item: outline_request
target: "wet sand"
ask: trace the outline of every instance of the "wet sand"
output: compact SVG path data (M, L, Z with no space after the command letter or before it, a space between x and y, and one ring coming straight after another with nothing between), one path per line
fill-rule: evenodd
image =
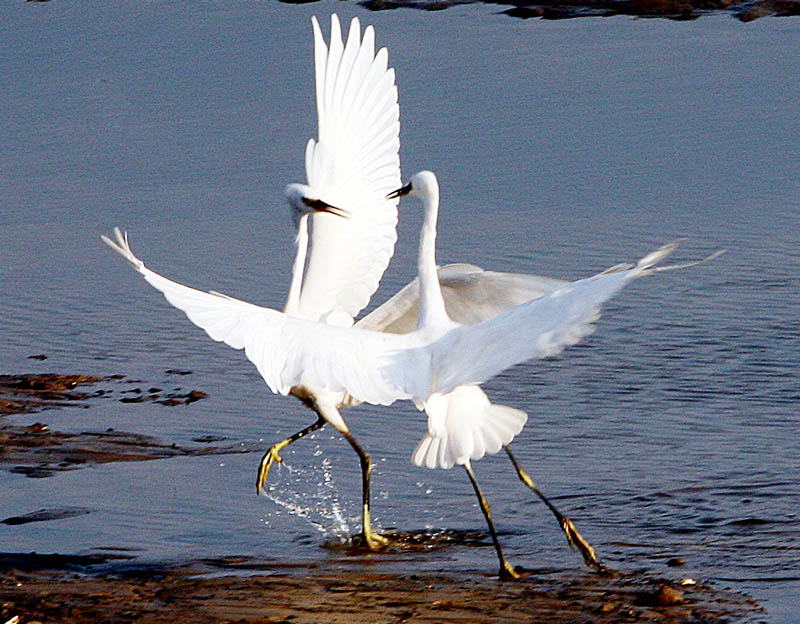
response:
M534 574L520 581L502 581L484 574L400 575L368 571L361 563L300 566L279 566L243 559L190 562L173 567L134 567L113 572L87 573L88 563L66 559L52 561L23 557L0 559L5 566L0 584L0 615L3 622L18 616L20 622L138 622L151 623L186 622L232 622L353 623L516 623L708 622L753 621L761 612L756 604L742 596L699 585L687 589L648 575L631 574L604 576L588 572L568 578Z
M197 390L185 391L178 389L167 391L126 379L119 374L101 378L82 375L27 374L23 375L0 375L0 467L32 477L48 477L57 472L94 464L119 461L138 461L159 459L184 455L201 455L246 452L241 446L233 447L214 444L220 440L208 437L195 440L199 445L190 447L166 443L145 435L111 429L73 433L52 431L46 423L36 422L25 425L14 425L2 420L3 415L40 412L44 410L58 408L87 408L92 400L108 398L125 402L157 402L167 406L182 405L206 398L204 393ZM94 389L98 384L106 387Z
M756 620L764 611L748 597L703 585L686 584L637 572L612 573L531 571L519 581L501 581L490 572L423 574L392 574L389 559L382 561L380 553L365 557L351 551L348 556L321 563L295 565L237 557L145 565L122 553L79 556L60 554L0 553L0 622L28 623L39 622L142 622L146 623L189 622L396 623L407 622L500 623L723 622ZM40 478L99 462L150 460L178 455L242 452L212 443L186 449L138 434L112 431L68 434L52 431L43 423L16 427L0 417L0 468ZM120 376L101 378L76 375L0 375L0 406L4 414L33 412L70 405L88 407L91 401L110 396L122 401L131 395L159 401L198 401L203 393L178 395L151 388L146 393L94 387L120 382ZM88 513L80 508L44 509L0 520L8 525L47 521Z

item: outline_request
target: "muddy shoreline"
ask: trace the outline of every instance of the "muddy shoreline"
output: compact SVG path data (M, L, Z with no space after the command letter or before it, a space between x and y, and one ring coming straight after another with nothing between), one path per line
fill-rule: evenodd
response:
M238 453L248 451L240 446L219 444L220 440L206 437L195 439L196 446L183 446L173 443L167 443L145 435L108 428L104 430L69 433L54 431L37 417L36 421L26 425L12 424L1 417L13 414L37 414L50 409L73 408L88 408L93 400L116 400L123 403L155 402L167 406L186 405L207 397L202 391L177 388L166 390L117 375L98 377L81 375L43 374L24 374L19 375L0 375L0 468L35 478L48 477L59 471L71 470L95 464L120 461L145 461L180 456Z
M764 610L749 597L679 578L668 579L641 572L616 572L605 575L584 571L531 571L520 581L501 581L491 572L423 574L392 574L390 557L375 553L366 558L353 551L322 563L291 563L255 560L246 556L143 564L122 548L118 552L79 554L0 552L0 622L29 623L141 622L150 623L195 622L388 623L478 622L511 623L711 622L755 622ZM185 455L243 452L241 447L226 446L211 439L197 441L197 446L183 447L139 434L111 430L68 433L53 431L44 423L13 425L3 415L26 413L42 420L48 409L87 408L96 400L158 401L170 406L204 398L202 391L169 391L122 382L122 376L40 375L0 375L0 468L38 479L97 463L116 461L143 461ZM80 508L37 509L33 501L31 512L0 519L7 526L64 519L89 512Z
M796 0L511 0L504 2L488 0L485 4L497 4L502 13L516 18L565 19L584 17L611 17L621 15L648 18L662 18L674 20L694 20L708 14L726 12L745 23L764 16L784 17L800 15L800 1ZM400 8L413 8L431 11L443 10L453 6L471 3L467 0L363 0L360 4L370 10L386 10Z
M318 565L282 565L238 558L186 562L172 566L131 566L91 573L91 567L107 568L101 559L91 562L62 558L0 555L0 619L5 622L18 616L20 624L34 622L143 622L156 624L175 622L274 622L346 624L459 622L530 623L702 622L706 623L754 621L762 610L745 596L700 585L686 587L646 574L629 573L605 576L587 572L568 577L534 573L520 581L501 581L486 574L399 575L371 570L359 562Z

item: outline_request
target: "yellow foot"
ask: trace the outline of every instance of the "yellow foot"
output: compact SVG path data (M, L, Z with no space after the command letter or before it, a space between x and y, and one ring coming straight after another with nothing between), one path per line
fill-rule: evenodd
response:
M578 549L582 556L587 566L595 569L601 572L607 572L610 570L601 563L597 557L594 549L580 534L572 522L567 518L562 518L561 525L564 532L571 547Z
M262 491L267 479L271 465L275 462L281 463L282 459L279 455L279 445L275 445L268 450L262 458L259 467L257 479L257 495Z
M364 532L360 535L358 541L361 542L370 550L376 551L388 548L399 542L396 542L390 538L379 533L374 532L370 530L371 531Z
M501 563L501 567L499 571L499 576L501 580L516 580L522 578L523 575L512 565L507 562L504 559Z

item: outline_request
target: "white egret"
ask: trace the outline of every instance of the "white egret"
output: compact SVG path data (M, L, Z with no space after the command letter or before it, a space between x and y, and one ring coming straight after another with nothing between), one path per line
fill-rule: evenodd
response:
M491 516L489 505L481 491L471 467L471 460L480 459L486 452L495 453L503 446L519 477L545 504L555 516L570 545L578 549L587 565L601 571L607 569L599 561L593 548L579 533L571 520L563 515L539 490L530 476L522 468L508 447L511 440L521 429L528 417L523 411L491 403L479 385L466 385L426 401L423 406L428 416L428 432L415 449L413 457L414 464L449 469L456 463L464 467L477 496L500 561L500 576L518 577L516 570L504 557ZM440 297L433 283L426 303L461 324L475 324L490 320L516 305L571 287L568 282L535 276L483 272L476 267L465 267L456 272L481 278L479 287L446 289L440 276ZM409 331L418 297L422 308L423 257L422 240L420 246L420 277L359 323L364 328L378 328L384 331ZM405 186L392 193L392 197L411 195L420 198L425 206L426 226L435 232L439 200L438 182L433 172L419 172ZM624 272L626 280L656 272L685 268L706 262L724 252L718 251L703 260L655 268L651 267L674 249L677 241L643 258L636 266L617 265L594 277ZM594 330L589 323L582 326L579 322L576 328L577 339ZM444 295L448 290L452 292L449 306ZM505 427L507 439L498 439L498 434L503 435ZM509 432L512 425L518 425L519 429ZM568 337L565 344L571 343L574 337ZM599 308L593 320L599 318Z
M429 431L419 443L413 455L413 462L419 466L448 469L457 464L465 466L486 518L496 549L499 545L486 501L471 470L470 460L481 459L487 452L493 454L504 448L520 478L551 510L565 534L569 544L580 551L587 565L596 569L603 569L593 548L580 534L570 519L565 517L538 489L532 479L519 465L508 446L527 421L527 414L522 410L491 403L480 386L461 386L439 398L436 405L447 413L446 426L435 431ZM530 301L567 284L563 280L524 274L497 273L466 264L453 264L438 269L438 277L448 315L460 324L472 324L489 319L517 305ZM355 324L358 328L391 333L406 333L413 330L417 323L419 296L419 280L415 279L384 303ZM319 421L271 448L262 461L257 479L259 489L264 485L271 462L281 459L276 453L308 433L323 426L326 421ZM369 477L371 466L369 455L365 453L366 469L362 472L366 514L369 518ZM358 401L346 396L337 408L356 405ZM502 569L510 570L512 566L502 563Z
M521 481L539 497L555 516L570 545L578 549L587 565L598 570L607 569L600 562L594 549L580 534L572 521L563 515L538 488L533 480L517 461L508 446L527 421L527 414L522 410L492 403L479 385L465 385L441 396L437 402L426 404L426 411L436 408L428 423L433 424L413 452L412 461L420 467L451 469L456 464L464 467L475 490L501 564L501 576L516 576L515 570L506 560L500 546L487 501L481 491L471 467L471 460L481 459L486 453L493 454L504 448ZM492 318L513 307L533 300L567 285L568 281L526 274L499 273L468 264L451 264L438 269L438 278L448 316L460 324L472 325ZM415 279L384 303L356 323L356 327L390 333L409 333L418 325L419 279Z
M338 17L331 14L330 44L326 46L317 19L312 16L319 139L308 141L305 160L308 185L292 184L285 189L298 229L292 279L284 312L291 316L343 326L352 326L354 317L368 304L393 254L396 239L397 199L387 199L387 193L400 185L399 148L399 109L394 70L388 67L388 53L385 47L374 53L374 29L368 25L361 39L359 19L353 18L345 45ZM362 475L362 534L364 543L371 549L386 545L386 540L372 530L369 504L371 459L351 434L338 409L345 400L345 395L299 381L289 392L317 413L317 421L268 449L260 463L257 479L257 493L262 490L272 464L281 461L279 453L283 448L330 422L346 439L359 456ZM309 250L308 214L313 215Z
M406 334L381 333L354 327L340 327L261 307L215 292L204 292L174 282L150 270L131 250L126 235L115 228L116 241L102 238L131 264L145 279L213 339L243 350L272 391L285 395L301 385L327 391L316 399L314 407L323 414L337 406L325 400L344 392L357 401L386 405L400 399L410 399L429 412L429 433L446 428L446 411L442 411L441 397L463 385L477 385L518 362L555 355L590 333L601 305L633 279L659 270L653 266L673 251L677 243L669 244L645 256L635 265L618 265L598 275L572 282L528 303L522 304L489 320L471 326L458 324L447 315L437 275L435 247L439 192L435 176L430 172L421 172L412 177L410 183L392 195L412 194L422 199L425 211L418 256L420 298L417 328ZM501 573L513 574L513 567L505 565Z
M369 302L394 252L397 220L397 199L387 199L386 194L400 183L400 126L394 70L388 66L388 53L385 47L374 53L375 33L371 25L365 29L363 39L358 18L352 20L345 45L337 15L331 14L330 44L326 46L316 17L311 17L314 40L314 65L319 141L309 140L306 150L306 173L308 185L290 184L285 190L298 227L297 248L288 295L284 311L287 315L343 326L353 325L353 319ZM372 530L369 502L372 460L354 438L338 409L345 399L344 392L332 392L299 380L289 392L317 414L317 421L269 448L260 462L255 491L262 491L272 463L281 461L280 451L293 442L319 429L328 421L336 428L358 454L362 478L362 534L364 543L371 549L386 545L386 540ZM308 214L313 214L311 245L309 250Z
M346 327L352 325L354 317L366 306L395 250L398 199L387 199L387 194L401 185L399 161L399 111L394 69L389 67L386 47L375 52L375 34L372 26L365 27L362 38L359 18L352 19L345 44L337 15L331 15L330 44L326 45L317 19L312 17L318 138L308 140L305 155L307 184L290 184L285 189L297 228L296 254L284 312L287 316ZM289 444L330 422L347 440L359 456L362 473L362 531L364 543L371 548L381 547L386 540L372 531L369 508L370 457L355 440L337 408L345 401L345 392L328 390L301 376L285 390L317 413L317 422L271 447L261 460L256 491L262 489L272 462L281 461L279 452ZM309 216L312 221L309 235Z
M312 18L315 47L316 96L319 121L319 143L309 142L306 163L309 186L293 184L286 189L298 229L297 249L290 289L284 312L296 316L348 326L370 299L391 256L395 239L396 200L386 200L386 193L400 186L397 91L392 70L386 67L385 49L374 55L374 30L369 26L359 42L359 21L352 20L346 46L342 41L340 26L336 14L331 16L330 46L326 46L316 19ZM444 268L440 277L454 318L463 323L475 323L554 289L561 281L535 277L484 272L465 264ZM373 549L387 544L387 539L372 531L370 507L371 458L351 434L338 408L356 403L350 397L302 384L289 391L318 414L316 422L269 448L260 462L257 478L257 492L262 490L273 462L281 462L280 451L330 421L358 453L362 474L362 532L364 544ZM474 460L511 442L528 418L523 411L491 404L478 386L456 389L453 400L442 398L439 403L459 406L459 431L471 429L473 444L466 452ZM410 330L416 322L416 299L407 295L415 290L413 283L356 324L360 327L396 333ZM452 466L466 447L450 443L465 437L441 431L437 437L425 436L429 449L427 465ZM566 519L570 544L579 544L587 562L597 563L593 552ZM313 227L309 236L307 218L313 213ZM383 104L369 110L363 110L371 103ZM346 215L348 219L336 219L330 214ZM434 461L432 443L439 452ZM304 265L309 244L308 269ZM549 507L557 510L537 491Z

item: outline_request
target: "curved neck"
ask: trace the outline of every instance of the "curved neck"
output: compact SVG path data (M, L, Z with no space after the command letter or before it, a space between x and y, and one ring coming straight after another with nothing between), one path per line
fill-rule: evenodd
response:
M297 251L292 270L292 280L284 309L284 313L295 316L298 315L300 295L302 284L308 245L308 214L303 214L300 219L298 225L298 232L296 242Z
M439 281L435 253L439 199L438 189L433 188L424 194L423 201L425 213L420 239L418 261L418 268L420 296L417 328L428 325L440 324L450 319L447 315Z

